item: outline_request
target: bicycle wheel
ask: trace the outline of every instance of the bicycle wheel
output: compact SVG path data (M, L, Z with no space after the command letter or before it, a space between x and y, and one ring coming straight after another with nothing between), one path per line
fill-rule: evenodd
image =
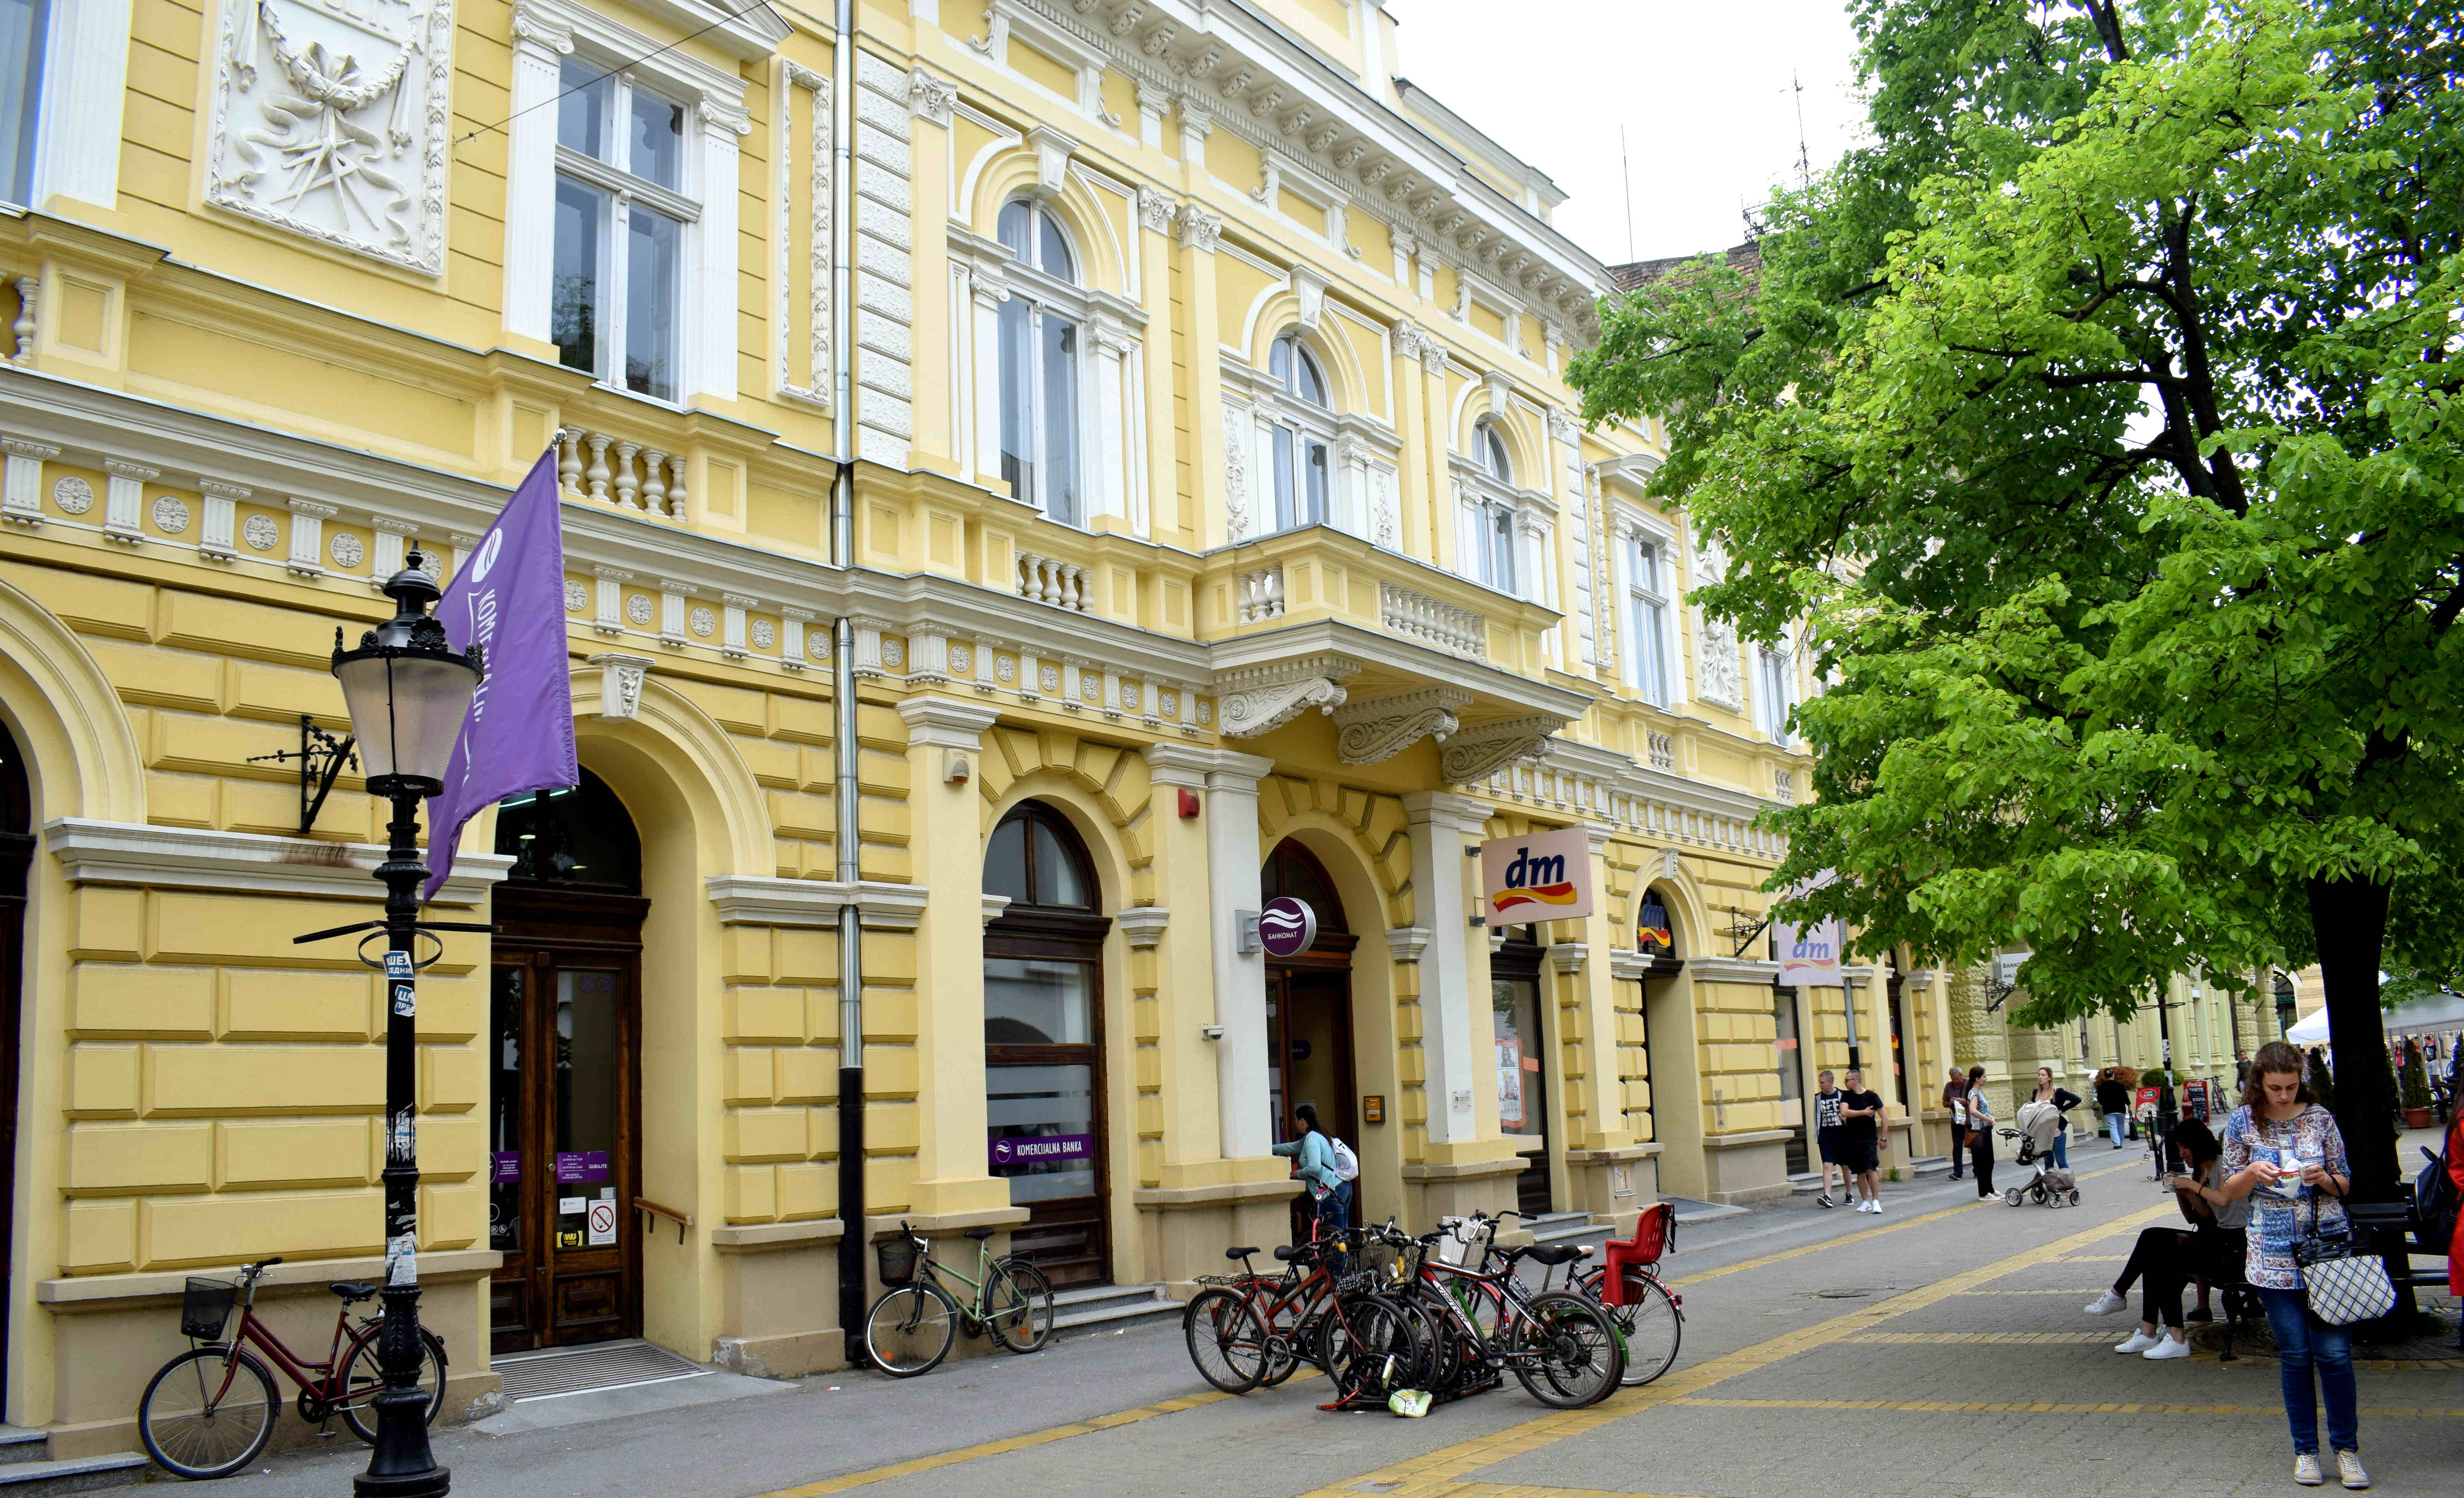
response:
M244 1468L261 1452L274 1432L279 1410L275 1377L258 1359L244 1350L218 1345L193 1349L171 1359L151 1378L141 1399L138 1416L142 1443L153 1460L166 1470L187 1479L221 1478Z
M986 1322L994 1340L1015 1354L1031 1354L1047 1344L1053 1335L1055 1313L1051 1285L1040 1269L1021 1259L1011 1258L995 1263L985 1288Z
M1682 1313L1672 1295L1655 1277L1638 1266L1627 1265L1623 1272L1623 1306L1602 1306L1619 1333L1625 1359L1621 1387L1637 1387L1653 1381L1674 1364L1682 1339ZM1585 1297L1600 1303L1605 1269L1587 1274L1577 1285Z
M1268 1361L1260 1386L1273 1388L1289 1379L1306 1361L1304 1350L1310 1344L1305 1335L1303 1308L1279 1295L1280 1285L1275 1280L1253 1280L1251 1289L1275 1310L1261 1315L1268 1333Z
M1337 1390L1336 1403L1382 1399L1393 1391L1410 1386L1399 1380L1419 1360L1410 1321L1395 1304L1380 1295L1342 1297L1329 1310L1319 1327L1318 1359Z
M1567 1410L1596 1402L1618 1386L1623 1361L1617 1331L1603 1309L1574 1293L1558 1290L1532 1297L1529 1317L1516 1320L1514 1374L1526 1391L1545 1404Z
M371 1396L384 1385L378 1344L379 1333L371 1330L346 1356L343 1388L347 1402L339 1403L340 1412L352 1432L368 1444L375 1444L378 1417ZM432 1426L445 1404L446 1356L442 1340L425 1327L421 1327L422 1353L416 1384L428 1398L426 1421Z
M925 1374L942 1362L956 1340L958 1307L938 1286L923 1282L891 1289L876 1301L867 1318L864 1346L877 1368L892 1377L905 1377Z
M1191 1300L1184 1311L1184 1336L1194 1366L1210 1384L1227 1394L1243 1394L1256 1387L1265 1377L1270 1360L1265 1329L1256 1310L1243 1297L1227 1288L1208 1288Z

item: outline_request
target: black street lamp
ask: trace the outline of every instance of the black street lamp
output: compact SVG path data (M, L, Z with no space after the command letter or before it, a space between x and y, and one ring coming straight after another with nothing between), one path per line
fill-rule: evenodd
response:
M415 550L383 590L396 602L397 613L345 650L339 627L331 667L342 689L372 794L391 800L387 857L375 873L385 889L385 919L300 937L301 942L375 927L385 937L386 1037L385 1276L379 1351L384 1388L373 1399L379 1426L368 1468L354 1479L355 1493L364 1498L426 1498L450 1492L450 1471L435 1463L428 1436L429 1398L416 1387L422 1359L416 1270L416 1098L415 971L414 940L425 932L490 929L486 925L418 922L419 892L429 874L416 842L419 803L439 793L482 672L480 650L453 654L442 623L426 611L441 595Z

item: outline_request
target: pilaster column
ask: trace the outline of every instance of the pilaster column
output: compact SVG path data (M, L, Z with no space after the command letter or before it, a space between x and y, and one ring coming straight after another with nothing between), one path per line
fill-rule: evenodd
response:
M1148 316L1137 374L1143 393L1134 430L1147 434L1141 453L1145 469L1147 536L1194 549L1198 541L1193 518L1183 513L1177 479L1178 453L1173 441L1155 439L1151 424L1160 416L1167 419L1174 406L1174 384L1171 287L1173 233L1179 208L1177 201L1153 188L1141 188L1137 203L1142 230L1135 234L1142 302Z
M1130 506L1131 476L1127 464L1134 440L1130 429L1131 412L1126 400L1125 361L1134 344L1127 327L1111 315L1100 313L1092 319L1089 337L1094 355L1096 424L1096 447L1092 491L1089 496L1088 518L1090 523L1100 515L1131 523L1132 533L1143 536L1146 531Z
M559 97L561 57L574 51L569 29L532 6L516 7L507 150L502 319L506 333L544 342L550 341L555 197L556 120L547 106Z
M1596 892L1594 913L1577 923L1587 958L1573 967L1572 976L1579 991L1578 1007L1584 1019L1584 1059L1591 1098L1590 1128L1580 1141L1569 1139L1570 1146L1591 1149L1614 1148L1636 1142L1636 1134L1626 1118L1618 1052L1619 1029L1613 967L1609 958L1615 940L1606 857L1612 834L1606 827L1586 826L1592 887Z
M915 954L916 1052L933 1070L917 1094L918 1151L913 1202L916 1212L937 1214L1008 1207L1008 1184L988 1175L983 1033L984 1016L981 802L972 778L983 733L999 716L995 707L972 700L922 695L897 705L908 730L911 790L908 799L913 882L925 897ZM968 778L951 779L963 760Z
M1005 486L1001 476L1001 463L1000 337L1000 311L1009 297L1009 287L998 268L974 266L969 275L973 321L970 354L972 366L974 434L966 461L973 466L975 484L1000 493Z
M1216 750L1206 760L1202 819L1206 834L1208 881L1213 892L1209 916L1216 1024L1222 1030L1218 1046L1219 1128L1224 1158L1267 1156L1271 1145L1264 957L1261 951L1238 952L1237 913L1262 908L1262 861L1258 825L1258 782L1274 768L1270 758Z
M955 337L947 319L969 317L966 302L933 294L950 283L949 240L940 228L953 207L947 142L954 122L955 86L919 68L912 73L909 111L913 152L912 201L916 218L930 231L911 231L912 285L915 290L911 359L914 384L916 449L915 466L966 476L957 462L972 411L967 390L951 367Z
M1485 933L1471 932L1465 848L1482 841L1489 811L1484 804L1446 791L1424 791L1403 797L1409 819L1416 923L1432 933L1420 961L1424 1062L1432 1160L1441 1158L1443 1146L1467 1144L1482 1134L1477 1060L1488 1041L1487 954ZM1475 977L1479 980L1481 1033L1476 1036L1472 1001ZM1494 1122L1494 1077L1487 1082L1487 1116Z
M737 397L738 322L740 285L737 238L740 169L739 137L751 132L749 112L706 98L696 110L700 125L700 180L705 187L694 253L697 260L693 298L702 319L691 348L694 390L726 401Z
M1255 535L1257 475L1244 473L1237 477L1227 474L1225 415L1218 359L1210 352L1187 360L1191 422L1195 436L1194 474L1202 549L1224 545L1232 539L1228 526L1234 506L1249 518L1243 534ZM1215 351L1221 343L1217 301L1215 254L1221 231L1221 218L1192 202L1181 206L1176 223L1183 276L1184 346L1192 350Z
M1221 1179L1221 1161L1232 1154L1224 1147L1221 1066L1227 1042L1205 1037L1222 1011L1214 978L1219 922L1204 914L1220 904L1212 882L1211 845L1204 814L1208 771L1218 752L1187 744L1158 741L1142 750L1150 775L1154 890L1158 906L1186 913L1164 930L1155 955L1164 1135L1162 1182L1167 1188ZM1198 802L1199 816L1181 815L1183 794Z

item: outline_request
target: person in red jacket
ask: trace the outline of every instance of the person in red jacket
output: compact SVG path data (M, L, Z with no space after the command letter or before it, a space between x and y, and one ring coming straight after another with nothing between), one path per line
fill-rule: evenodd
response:
M2460 1192L2464 1192L2464 1107L2459 1107L2451 1122L2445 1143L2445 1157L2449 1173ZM2459 1215L2458 1223L2449 1248L2449 1285L2451 1293L2464 1297L2464 1215ZM2459 1328L2458 1347L2464 1347L2464 1328Z

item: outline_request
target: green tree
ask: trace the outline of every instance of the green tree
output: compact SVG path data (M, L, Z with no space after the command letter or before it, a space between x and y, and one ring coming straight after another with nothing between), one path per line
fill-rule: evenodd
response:
M1793 905L1942 960L2026 945L2027 1022L2132 1010L2178 970L2222 977L2319 960L2338 1046L2380 1046L2376 973L2387 944L2429 971L2453 973L2464 795L2464 62L2449 9L2399 0L2025 4L2005 0L1867 0L1858 8L1874 143L1773 207L1756 283L1711 260L1604 308L1602 342L1572 369L1591 417L1664 413L1673 446L1656 489L1727 540L1730 569L1694 600L1769 640L1808 615L1826 691L1796 713L1816 756L1815 800L1777 815L1791 849L1771 888L1839 874ZM2348 1068L2338 1110L2367 1190L2396 1183L2386 1080Z

